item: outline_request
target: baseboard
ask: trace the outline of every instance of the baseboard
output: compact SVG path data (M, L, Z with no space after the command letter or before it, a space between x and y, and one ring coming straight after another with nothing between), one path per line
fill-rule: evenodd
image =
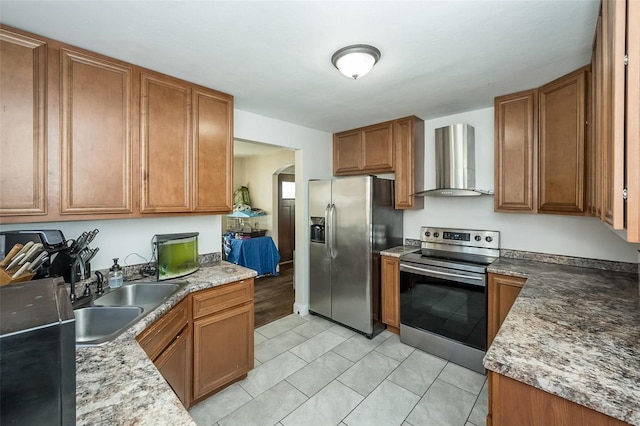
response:
M296 303L294 303L293 307L293 311L295 315L296 314L300 316L305 316L309 315L309 306Z

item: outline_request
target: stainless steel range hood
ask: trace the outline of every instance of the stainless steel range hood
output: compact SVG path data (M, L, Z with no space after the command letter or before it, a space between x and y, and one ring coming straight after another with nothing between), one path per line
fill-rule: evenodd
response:
M475 151L474 128L468 124L457 124L435 129L436 183L436 188L415 193L414 196L465 196L492 195L493 191L475 189Z

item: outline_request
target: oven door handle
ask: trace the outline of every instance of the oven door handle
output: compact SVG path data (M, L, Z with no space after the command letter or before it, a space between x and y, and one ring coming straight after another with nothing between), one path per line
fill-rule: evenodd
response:
M485 287L485 280L484 275L480 276L476 276L464 275L421 268L404 264L400 264L400 271L410 272L413 271L420 273L421 275L432 276L442 276L467 280L480 281L477 283L470 282L469 284Z

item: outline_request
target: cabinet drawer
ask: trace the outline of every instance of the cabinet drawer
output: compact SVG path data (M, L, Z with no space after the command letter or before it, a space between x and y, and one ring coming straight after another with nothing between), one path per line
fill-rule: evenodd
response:
M137 338L138 341L151 360L155 360L160 354L172 341L188 324L189 320L187 299L185 298L164 315L157 321L140 334Z
M245 303L253 299L253 278L228 284L202 291L193 294L193 318L195 319L241 304Z

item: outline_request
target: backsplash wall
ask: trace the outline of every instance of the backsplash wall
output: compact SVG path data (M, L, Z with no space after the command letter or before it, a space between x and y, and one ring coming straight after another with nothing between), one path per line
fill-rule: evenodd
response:
M597 218L534 214L511 214L494 212L493 196L479 196L477 197L425 197L425 209L416 211L405 211L404 216L404 238L419 238L419 228L423 225L457 228L482 229L501 231L501 248L627 262L638 262L638 252L640 245L628 243L609 230ZM476 188L494 190L493 174L494 154L494 108L487 108L425 121L425 188L435 188L435 129L452 124L467 123L475 127L476 171Z

